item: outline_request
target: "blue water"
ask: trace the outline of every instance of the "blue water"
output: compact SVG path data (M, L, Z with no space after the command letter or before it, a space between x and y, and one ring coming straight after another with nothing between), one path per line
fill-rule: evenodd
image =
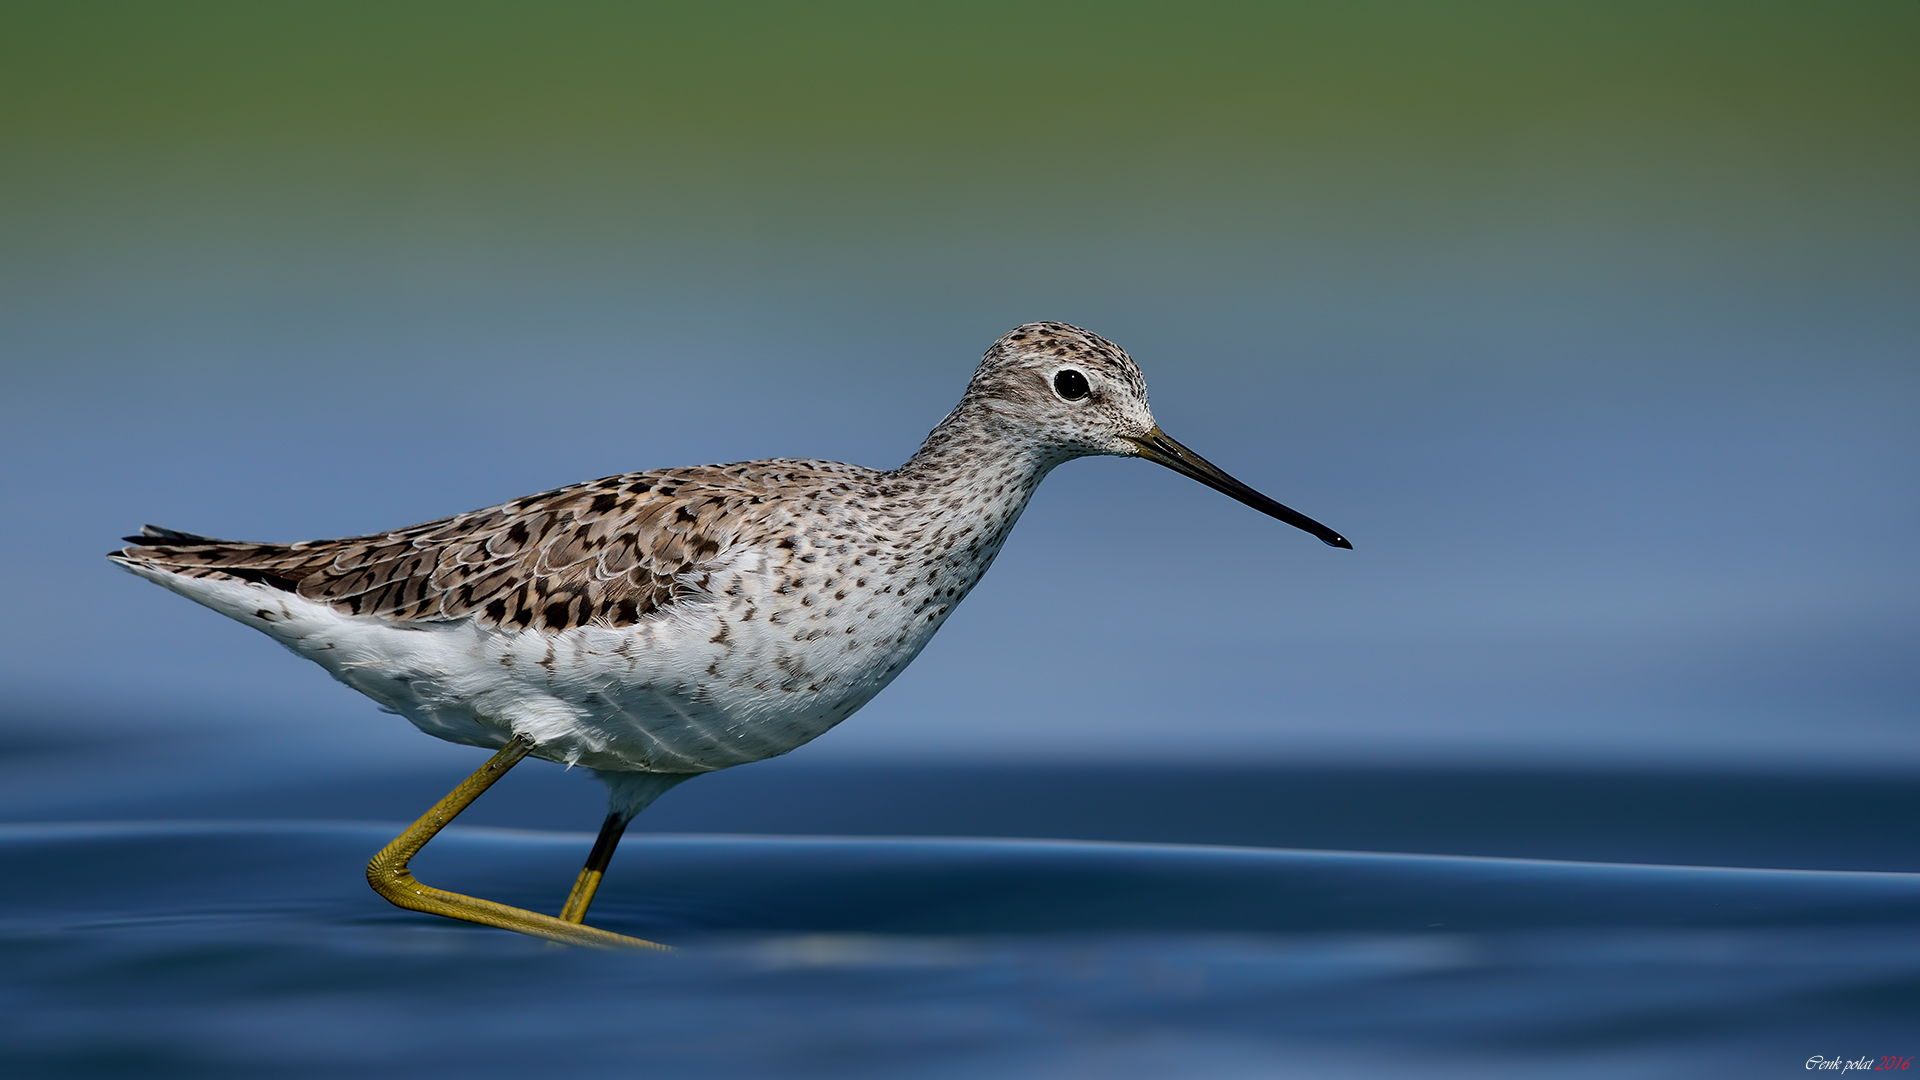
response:
M1801 1074L1809 1056L1911 1054L1920 1048L1920 873L1755 869L1111 842L901 837L633 835L621 849L591 921L678 946L667 956L566 948L395 910L367 890L361 868L397 824L300 822L36 823L0 827L0 1060L9 1076L334 1076L343 1074L813 1077L1448 1075L1660 1076ZM529 907L555 910L592 838L586 833L454 828L415 860L423 881ZM1858 859L1888 861L1905 830L1884 822L1892 847Z

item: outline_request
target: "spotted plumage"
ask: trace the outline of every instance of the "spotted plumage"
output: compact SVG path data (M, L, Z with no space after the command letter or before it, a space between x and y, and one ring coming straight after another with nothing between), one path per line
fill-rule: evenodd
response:
M492 628L559 631L582 626L627 627L663 609L701 585L700 570L747 537L795 526L795 508L777 493L804 489L812 495L800 512L822 510L838 494L871 487L872 471L823 461L777 460L624 474L573 485L480 510L375 535L280 545L221 541L151 527L128 541L139 546L125 552L189 578L233 577L265 584L329 606L341 614L427 622L470 618Z
M795 458L614 475L388 533L281 545L225 541L150 526L111 557L127 569L262 631L434 736L495 748L520 734L543 756L596 769L627 814L684 777L786 752L818 736L867 702L914 657L990 565L1040 481L1061 462L1095 453L1149 457L1345 547L1338 535L1247 489L1165 436L1153 422L1140 369L1111 341L1063 323L1031 323L1006 334L987 351L960 403L908 462L891 471Z

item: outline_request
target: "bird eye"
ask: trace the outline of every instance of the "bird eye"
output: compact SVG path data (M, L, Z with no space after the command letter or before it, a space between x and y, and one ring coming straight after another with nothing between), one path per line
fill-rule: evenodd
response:
M1053 381L1054 388L1060 397L1067 400L1078 400L1086 397L1090 392L1088 381L1082 372L1072 369L1064 369L1057 373Z

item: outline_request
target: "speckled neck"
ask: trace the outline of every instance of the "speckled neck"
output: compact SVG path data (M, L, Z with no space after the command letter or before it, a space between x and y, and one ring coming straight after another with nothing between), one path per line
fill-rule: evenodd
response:
M1054 467L1076 456L998 419L991 410L969 399L962 402L931 434L914 457L884 477L882 486L908 548L934 556L926 561L970 563L972 579L991 561L1040 482Z
M991 411L968 400L955 409L929 435L919 450L906 462L885 477L891 493L906 499L918 497L936 499L962 489L975 489L1006 484L1032 490L1049 471L1075 455L1036 439L1031 433L999 420Z

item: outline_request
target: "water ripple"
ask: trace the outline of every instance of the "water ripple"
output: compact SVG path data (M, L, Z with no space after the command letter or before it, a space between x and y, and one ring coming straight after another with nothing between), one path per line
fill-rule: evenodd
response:
M360 1066L466 1076L522 1073L785 1076L1219 1076L1414 1070L1422 1074L1675 1074L1715 1063L1787 1069L1814 1053L1899 1053L1884 1041L1920 1013L1920 875L1643 866L1475 858L1043 841L639 836L624 847L594 912L597 924L681 945L667 957L592 953L396 911L366 890L360 868L396 827L348 823L114 823L0 827L0 1005L8 1017L0 1053L14 1075L329 1075ZM424 881L537 908L555 909L591 839L588 835L452 829L415 863Z

